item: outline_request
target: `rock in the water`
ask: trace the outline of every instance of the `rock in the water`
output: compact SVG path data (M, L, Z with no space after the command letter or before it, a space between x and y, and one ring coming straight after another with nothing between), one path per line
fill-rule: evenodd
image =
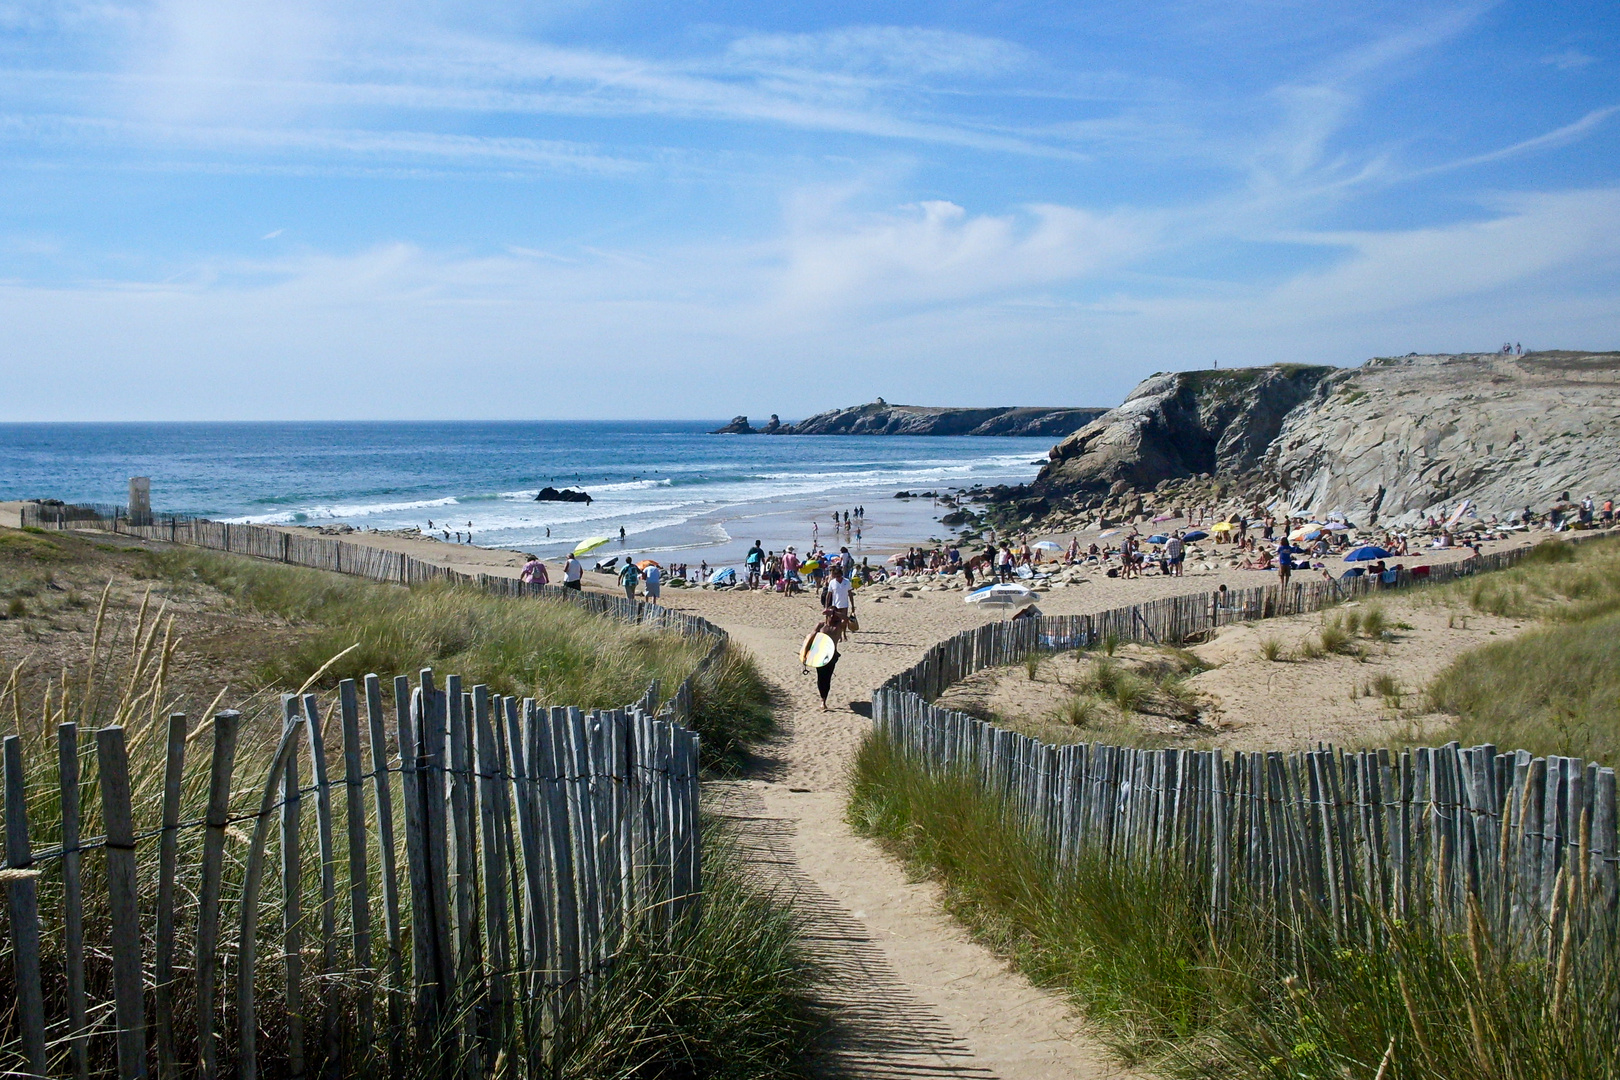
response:
M1107 410L1099 408L1042 408L1020 407L955 408L891 405L880 398L870 404L834 410L815 415L797 424L781 425L770 433L809 435L850 435L1025 436L1058 437L1076 430Z
M757 430L750 426L746 415L736 415L728 425L712 432L712 434L757 434Z
M780 420L778 415L773 413L768 422L763 428L759 429L759 433L772 434L779 433L783 425Z
M559 490L550 486L540 489L535 498L535 501L550 501L574 503L590 503L594 500L583 490L565 489Z

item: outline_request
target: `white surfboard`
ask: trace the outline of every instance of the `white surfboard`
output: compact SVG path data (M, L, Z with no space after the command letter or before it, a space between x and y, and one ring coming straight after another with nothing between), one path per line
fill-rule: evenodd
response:
M830 662L836 651L836 646L834 642L827 634L818 632L814 636L805 651L804 662L806 666L818 668L824 666Z

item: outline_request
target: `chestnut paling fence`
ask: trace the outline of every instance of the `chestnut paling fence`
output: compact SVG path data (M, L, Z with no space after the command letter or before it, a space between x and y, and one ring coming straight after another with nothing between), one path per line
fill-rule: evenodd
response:
M154 724L103 727L86 739L72 722L56 728L53 763L35 760L49 733L4 739L6 929L14 1005L4 1013L1 1054L7 1075L243 1076L486 1074L497 1069L544 1077L563 1059L595 986L631 940L667 934L700 903L698 736L688 728L695 678L720 656L727 636L707 621L644 603L450 570L346 542L183 518L136 526L114 515L60 515L59 528L99 528L393 581L449 580L502 595L559 598L605 615L710 640L707 656L666 701L655 681L640 701L618 710L547 707L433 675L341 681L334 696L283 695L280 737L248 761L237 749L254 743L241 714L224 710L191 730L181 713ZM162 741L163 785L148 802L135 799L130 748L143 740ZM44 851L29 818L53 823Z
M936 775L966 774L1007 801L1061 866L1098 853L1113 860L1169 860L1192 877L1216 925L1240 903L1273 913L1278 927L1328 926L1334 935L1377 948L1394 920L1426 917L1448 932L1474 921L1517 952L1561 963L1606 962L1614 947L1617 925L1616 779L1613 769L1573 758L1500 751L1491 745L1346 752L1332 747L1286 752L1144 749L1097 744L1053 746L931 703L945 688L981 669L1020 661L1033 654L1122 641L1179 644L1226 622L1311 611L1374 591L1378 584L1359 579L1170 598L1091 615L1011 620L966 631L934 646L920 661L873 692L876 727L918 766ZM1441 581L1514 564L1528 548L1432 568L1428 580Z
M16 1006L7 1018L8 1074L159 1076L347 1075L367 1066L402 1075L449 1068L481 1075L503 1054L525 1073L541 1076L565 1049L570 1023L630 936L667 932L699 900L698 737L680 723L690 706L690 683L660 707L657 687L625 709L546 708L435 677L425 669L418 680L343 680L325 714L317 695L283 696L283 731L267 761L238 760L243 718L225 710L190 732L184 714L144 732L112 725L95 731L93 759L86 759L74 724L57 729L57 786L30 791L21 736L5 738L6 888ZM165 773L157 807L132 806L129 742L144 735L166 740ZM57 845L36 852L29 829L29 808L58 801L62 824ZM86 925L86 887L109 900L93 934ZM98 815L103 836L81 837L82 821ZM157 825L137 832L135 820L156 813ZM266 883L271 854L279 859L279 877Z

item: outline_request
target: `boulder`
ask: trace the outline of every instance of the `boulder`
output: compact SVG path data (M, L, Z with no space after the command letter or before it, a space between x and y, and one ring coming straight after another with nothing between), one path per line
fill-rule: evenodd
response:
M550 486L541 489L535 497L535 501L547 501L589 504L594 501L590 495L583 490L565 489L560 490Z

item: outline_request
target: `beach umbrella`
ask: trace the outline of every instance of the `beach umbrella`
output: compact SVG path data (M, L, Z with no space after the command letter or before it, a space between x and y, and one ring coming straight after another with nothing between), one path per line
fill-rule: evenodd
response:
M588 539L579 543L573 551L573 555L578 556L591 552L610 542L610 538L605 535Z
M896 553L888 558L886 562L890 564L898 564L906 560L908 556L904 553Z
M1036 593L1020 584L997 584L974 590L965 597L966 603L985 606L1019 608L1030 606L1036 603Z
M1391 558L1393 554L1384 548L1374 545L1365 545L1354 549L1345 555L1344 561L1370 561Z
M1192 530L1184 535L1183 540L1191 542L1208 538L1209 534L1202 530Z
M1061 552L1063 549L1061 545L1051 541L1040 541L1032 545L1033 549L1050 552Z
M1156 516L1152 519L1153 523L1158 523L1169 520L1173 520L1177 515L1173 515L1168 514Z
M1336 532L1349 531L1355 527L1346 523L1338 522L1328 524L1325 528L1328 531Z
M1232 522L1218 522L1211 526L1212 531L1218 533L1224 533L1233 531L1236 527Z
M636 563L638 568L644 570L650 567L657 567L662 569L661 563L651 559L645 559Z
M1155 534L1148 537L1148 543L1155 544L1163 544L1168 541L1168 537L1164 534Z
M734 584L737 579L737 571L735 567L719 568L712 572L708 580L708 584Z
M1111 537L1120 531L1117 529L1111 529L1099 533L1099 539Z
M1297 540L1319 538L1321 525L1313 522L1302 525L1290 534L1290 539ZM1310 535L1314 532L1317 535Z

